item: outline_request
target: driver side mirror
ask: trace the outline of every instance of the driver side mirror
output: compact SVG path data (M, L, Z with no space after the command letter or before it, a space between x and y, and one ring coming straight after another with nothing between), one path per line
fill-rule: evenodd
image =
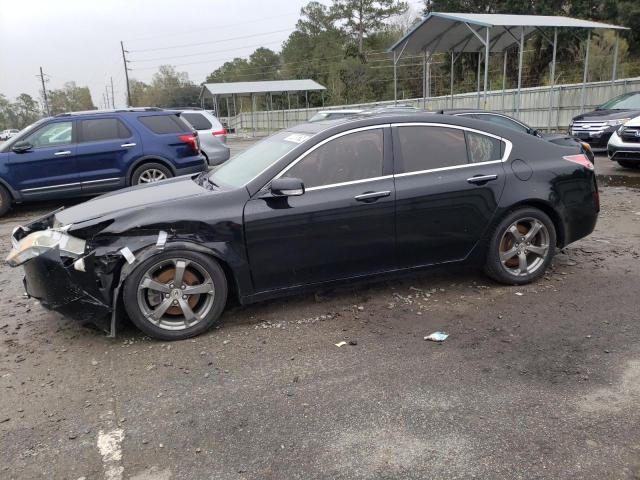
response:
M542 134L536 129L531 129L530 131L532 135L537 137L542 138Z
M305 188L303 183L301 179L293 178L279 178L275 179L271 182L270 189L271 193L276 196L299 196L305 194Z
M17 141L11 148L13 152L18 153L24 153L28 151L32 150L33 146L30 142L26 141Z

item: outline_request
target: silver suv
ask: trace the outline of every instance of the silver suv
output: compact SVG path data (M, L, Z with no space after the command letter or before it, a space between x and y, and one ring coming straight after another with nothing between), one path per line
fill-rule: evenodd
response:
M229 159L230 155L230 149L226 144L227 136L227 132L221 123L213 114L206 110L194 108L186 109L174 109L180 112L180 117L188 122L198 133L201 151L205 156L210 166L218 165Z

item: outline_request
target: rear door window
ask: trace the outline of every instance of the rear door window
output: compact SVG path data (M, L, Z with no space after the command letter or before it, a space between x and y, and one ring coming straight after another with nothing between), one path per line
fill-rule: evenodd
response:
M139 121L147 128L151 131L157 134L186 133L192 129L176 115L172 114L173 115L164 115L142 116L138 117Z
M197 130L212 130L212 124L203 114L199 113L185 112L181 114L182 119L183 118Z
M398 143L398 149L396 157L396 173L408 173L463 165L468 163L467 152L464 131L459 129L433 126L399 126L397 132Z
M482 114L483 115L478 115L478 119L486 121L518 131L524 133L529 133L529 129L525 126L509 118L498 115Z
M104 141L118 139L125 139L131 137L131 132L120 120L113 118L106 118L102 119L96 119L80 120L80 142L91 142Z

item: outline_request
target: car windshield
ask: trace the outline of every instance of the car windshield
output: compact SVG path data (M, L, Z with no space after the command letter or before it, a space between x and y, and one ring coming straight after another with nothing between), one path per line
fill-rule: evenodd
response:
M628 93L619 96L613 99L598 107L599 110L615 109L620 110L624 110L628 109L631 110L640 109L640 93Z
M238 188L246 184L290 151L311 137L311 134L296 133L288 131L283 131L270 136L239 154L234 156L211 173L209 178L214 184L227 187Z

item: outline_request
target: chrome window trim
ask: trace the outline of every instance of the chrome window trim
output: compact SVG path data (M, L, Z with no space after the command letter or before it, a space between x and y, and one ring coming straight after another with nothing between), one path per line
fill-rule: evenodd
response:
M384 176L375 177L364 179L351 181L338 183L319 186L307 188L305 190L306 192L310 191L314 191L343 186L371 182L381 180L389 179L393 178L393 175L386 175Z
M335 134L318 143L304 152L294 160L270 180L263 185L259 190L263 190L267 184L276 179L280 178L289 170L308 155L325 144L337 138L350 134L369 130L389 128L391 125L387 123L383 124L372 125L364 127L360 127ZM357 183L361 183L374 180L392 177L394 175L389 175L385 176L375 177L364 179L351 181L305 188L305 191L311 191L324 188L329 188ZM383 163L384 161L384 150L383 152Z
M469 163L445 167L409 172L394 174L394 177L402 177L428 173L452 170L477 166L487 165L506 162L511 154L512 148L512 142L502 137L483 131L473 128L447 124L430 122L408 122L404 123L397 123L391 124L392 127L415 126L437 127L457 129L458 130L468 131L497 139L505 143L505 151L501 159L494 160L483 162Z

